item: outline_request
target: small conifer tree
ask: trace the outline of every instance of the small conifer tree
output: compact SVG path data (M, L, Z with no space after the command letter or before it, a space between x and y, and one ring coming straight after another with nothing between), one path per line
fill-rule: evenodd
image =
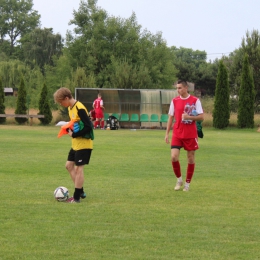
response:
M49 124L52 120L52 113L49 102L48 95L48 90L46 84L44 83L41 93L39 103L39 113L37 114L44 115L44 118L39 118L39 119L43 125L45 125Z
M27 95L25 87L24 80L25 79L21 78L20 86L18 90L17 104L15 112L15 114L22 114L26 115L27 108L26 105L26 95ZM23 124L28 121L28 118L23 118L15 117L16 122L19 124Z
M5 98L4 93L4 89L2 84L2 80L0 77L0 114L5 114L5 109L4 102ZM2 124L6 122L6 118L4 117L0 117L0 124Z
M254 108L255 94L255 90L253 76L250 66L248 56L249 55L245 54L243 62L242 71L241 84L239 92L238 116L237 122L237 126L240 128L253 128L254 126Z
M230 102L229 104L230 91L228 79L228 72L226 67L223 62L224 61L220 61L217 77L215 95L213 114L213 127L220 129L226 128L227 127L229 123L230 113Z

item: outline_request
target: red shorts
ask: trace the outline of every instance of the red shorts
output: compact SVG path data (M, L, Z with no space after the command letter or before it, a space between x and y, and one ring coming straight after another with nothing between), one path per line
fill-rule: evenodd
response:
M104 118L104 114L102 109L96 109L95 112L96 119L99 119Z
M199 139L195 138L181 139L174 136L172 138L171 144L171 148L177 148L179 149L183 147L186 151L193 151L199 149L198 140Z

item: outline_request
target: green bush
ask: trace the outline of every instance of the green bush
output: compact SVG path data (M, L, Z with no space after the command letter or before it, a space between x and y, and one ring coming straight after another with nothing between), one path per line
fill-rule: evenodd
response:
M5 98L4 93L4 89L2 84L2 80L0 77L0 114L5 114L5 109L4 102ZM2 124L6 122L6 118L4 117L0 117L0 124Z
M253 74L251 70L248 58L248 55L245 55L243 63L242 72L242 77L239 95L239 96L238 119L237 124L239 128L253 128L254 126L254 112L255 90L253 77Z
M21 80L20 87L18 91L17 106L15 112L15 114L22 114L26 115L27 110L26 103L26 95L27 95L25 87L24 80L22 77ZM15 119L18 124L22 124L28 121L28 118L23 118L15 117Z
M39 119L43 125L45 125L49 124L52 120L52 114L48 98L48 90L46 84L44 83L41 93L39 103L39 115L44 115L44 118L39 118Z
M5 99L5 103L4 103L6 108L15 108L17 103L17 97L15 96L6 96Z
M221 129L226 128L229 124L230 113L229 102L230 92L228 78L228 72L226 67L223 62L222 60L219 64L219 66L216 85L215 97L213 115L213 126L216 128Z

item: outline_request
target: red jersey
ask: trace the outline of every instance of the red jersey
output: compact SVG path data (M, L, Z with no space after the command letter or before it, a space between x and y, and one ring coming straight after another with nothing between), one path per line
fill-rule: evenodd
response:
M94 109L89 112L89 116L91 117L93 121L96 120L95 110Z
M93 103L93 105L95 110L96 118L102 118L104 117L103 110L101 106L103 106L103 100L101 98L97 98Z
M195 121L191 120L182 120L182 114L185 112L190 115L191 115L193 110L196 110L197 114L202 114L203 112L200 100L194 96L189 95L188 97L184 99L179 96L173 99L171 103L169 111L169 115L174 116L175 120L175 122L173 126L173 135L179 138L184 138L182 139L191 138L197 138L197 130Z
M103 100L100 98L96 98L98 99L94 100L93 105L95 110L96 109L101 109L101 106L103 106Z

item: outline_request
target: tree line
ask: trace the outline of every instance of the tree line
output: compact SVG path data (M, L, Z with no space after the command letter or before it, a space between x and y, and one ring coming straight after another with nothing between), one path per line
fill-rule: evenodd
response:
M73 19L68 23L75 26L73 31L68 31L65 38L58 34L54 34L52 28L40 28L40 15L37 10L33 10L33 0L18 1L12 0L0 0L0 76L4 87L19 88L22 77L31 107L37 108L44 83L48 89L47 93L51 108L56 108L52 100L52 93L61 86L68 87L73 93L75 87L96 88L145 89L163 89L172 88L172 84L178 79L183 79L195 83L195 88L200 90L203 95L215 95L219 67L222 61L228 72L228 82L230 90L230 95L239 97L242 80L242 68L244 56L248 55L249 66L252 70L255 92L254 111L259 111L260 95L260 77L259 73L260 49L260 35L257 30L247 31L245 36L242 40L240 47L228 55L216 60L207 62L207 52L182 47L168 46L161 32L154 34L145 29L137 22L137 18L134 12L128 19L109 15L107 11L98 6L98 0L81 0L78 10L73 10Z

